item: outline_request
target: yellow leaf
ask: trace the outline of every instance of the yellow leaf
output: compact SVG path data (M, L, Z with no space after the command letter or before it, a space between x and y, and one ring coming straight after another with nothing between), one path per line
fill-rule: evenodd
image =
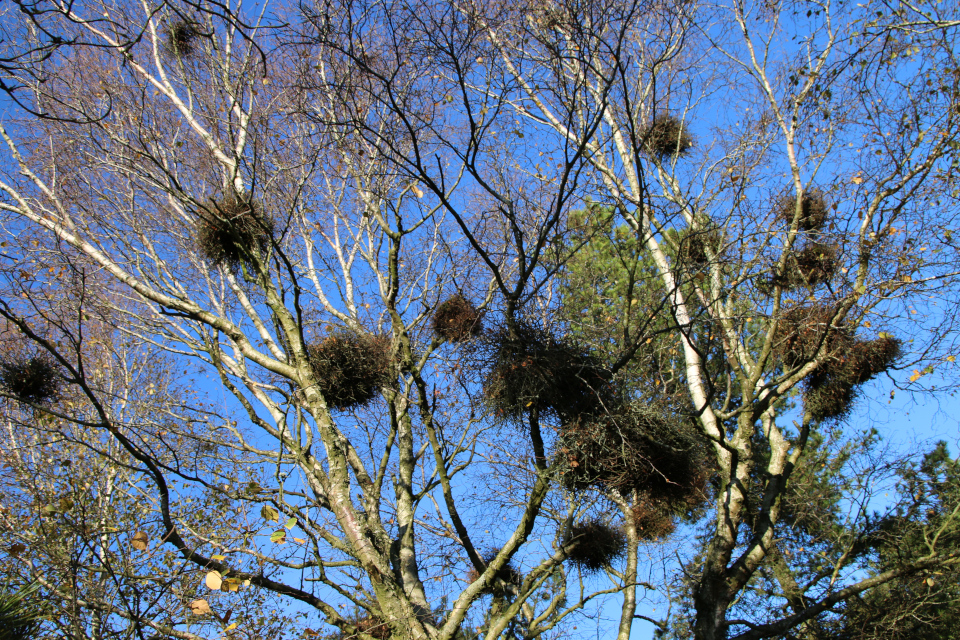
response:
M956 362L956 357L952 355L948 356L947 356L946 360L949 362Z
M143 551L147 550L148 546L149 537L147 533L142 531L138 531L131 539L131 544L136 550Z
M225 631L229 631L234 629L237 628L238 624L236 621L225 627Z
M216 571L211 571L206 574L205 579L205 583L208 588L212 590L220 590L222 585L223 581L222 577L220 573Z
M418 186L414 185L410 188L416 196L418 198L422 198L424 195L424 193Z
M225 560L225 556L220 554L216 554L211 556L211 559L218 561L222 561Z
M305 544L306 542L306 540L298 537L294 537L293 540L297 543L301 544Z
M208 603L205 599L199 599L190 603L189 607L191 611L194 615L206 615L212 613L212 611Z
M270 520L279 522L279 512L270 505L265 504L261 509L261 516L266 520Z
M910 377L910 382L914 382L920 378L922 374L917 370L915 369Z

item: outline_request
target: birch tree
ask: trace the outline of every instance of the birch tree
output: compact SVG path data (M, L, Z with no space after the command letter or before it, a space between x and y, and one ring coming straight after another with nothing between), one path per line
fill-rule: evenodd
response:
M23 248L3 257L23 296L7 298L8 320L55 357L63 348L30 319L54 261L95 276L109 294L97 297L122 335L206 372L216 411L208 420L211 445L229 450L237 470L226 483L217 470L172 468L102 411L92 418L152 484L165 545L206 575L280 596L310 614L303 633L320 634L321 622L365 638L552 637L570 633L606 602L619 609L618 638L628 639L643 591L639 548L658 544L680 520L707 511L711 538L693 590L696 638L773 637L874 586L956 560L937 546L868 581L837 557L835 579L817 600L781 620L730 621L726 614L777 545L782 499L816 424L842 419L868 381L896 366L916 369L911 384L951 355L954 290L955 155L958 115L954 34L949 28L875 31L867 10L819 3L608 2L508 3L335 2L268 4L90 2L52 5L71 44L12 78L29 88L33 115L10 116L0 132L6 145L0 201L8 241ZM588 339L560 309L565 271L589 242L582 212L600 208L632 234L643 296L617 298L610 310L632 319L614 340ZM173 480L220 496L230 513L216 533L202 534L171 503L166 489ZM635 385L653 339L672 358L670 403ZM8 385L7 396L30 405L32 399ZM77 368L65 378L81 388L86 375Z

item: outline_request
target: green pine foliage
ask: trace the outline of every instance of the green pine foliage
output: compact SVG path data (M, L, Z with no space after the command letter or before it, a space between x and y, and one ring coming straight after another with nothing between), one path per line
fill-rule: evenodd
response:
M35 583L15 589L8 584L0 588L0 640L33 640L38 637L42 619L42 611L38 603L39 584Z

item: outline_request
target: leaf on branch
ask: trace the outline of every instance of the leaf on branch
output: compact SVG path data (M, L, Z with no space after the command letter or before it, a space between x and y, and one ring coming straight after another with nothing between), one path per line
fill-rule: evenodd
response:
M15 543L10 545L7 550L9 554L16 556L26 550L26 546L20 543Z
M148 547L149 537L147 533L143 531L137 531L131 540L131 544L133 548L139 551L146 551Z
M205 579L205 584L209 589L214 590L220 590L223 583L223 579L221 575L218 571L211 571L206 574Z
M286 530L280 529L271 534L270 541L275 543L282 544L286 542Z
M266 520L279 522L279 512L270 505L264 505L261 509L261 516Z
M197 599L199 600L192 601L189 606L191 611L195 615L207 615L213 613L208 603L205 599Z
M295 517L291 517L286 521L285 525L284 525L286 529L290 529L294 528L297 524L297 520Z

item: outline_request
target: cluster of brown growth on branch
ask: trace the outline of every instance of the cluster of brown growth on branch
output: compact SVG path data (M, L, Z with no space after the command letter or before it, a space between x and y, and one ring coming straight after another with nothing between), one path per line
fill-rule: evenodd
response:
M845 417L851 409L857 394L857 388L890 368L901 355L901 341L887 334L872 340L858 339L848 327L833 325L835 310L830 306L815 304L794 307L786 311L780 320L780 340L777 346L777 355L785 368L796 368L812 361L822 351L822 362L804 381L804 393L805 407L815 421Z
M601 570L623 555L626 547L626 536L620 528L599 520L594 519L577 524L571 525L567 539L574 545L567 558L575 565L586 572L595 572Z
M839 249L837 245L818 242L806 242L799 250L791 252L787 257L786 262L782 271L773 275L765 286L768 291L772 291L772 286L778 286L785 290L791 290L801 287L812 287L828 282L836 272L838 263L838 255Z
M675 526L674 518L670 512L669 507L647 496L643 496L632 508L630 516L636 529L638 538L642 540L658 540L666 537L673 533Z
M677 252L677 262L689 269L701 270L708 266L713 261L720 258L724 248L724 239L722 231L714 225L700 229L689 229L679 237L679 244ZM714 259L710 258L710 253L714 255Z
M507 562L494 576L483 589L482 593L498 596L502 596L511 589L514 589L520 586L522 582L522 574L514 568L510 562ZM488 566L495 558L498 552L495 548L485 553L482 557L484 567ZM474 567L468 571L466 578L468 583L472 584L480 578L481 572Z
M681 418L653 409L632 407L626 394L592 353L536 327L517 323L512 330L504 328L489 335L484 339L487 372L484 383L484 399L494 412L518 420L534 409L559 419L555 458L560 481L568 490L580 491L588 489L615 490L626 496L635 491L647 499L650 513L640 514L641 536L651 540L672 531L674 514L695 509L706 498L709 469L707 451L698 435ZM575 547L569 558L580 567L593 571L614 559L619 532L610 534L611 543L604 550ZM581 526L601 527L596 521Z
M784 290L792 290L802 287L812 288L830 281L836 273L839 265L839 245L825 241L822 231L828 220L830 207L822 191L812 188L804 193L798 204L797 197L785 195L778 199L774 208L775 217L789 227L796 221L799 234L792 249L788 252L781 268L759 284L760 290L770 296L776 286Z
M812 232L821 230L827 221L830 208L822 191L814 187L804 192L799 204L799 215L797 219L798 229L802 231ZM777 219L790 226L797 215L797 199L795 195L784 195L778 199L774 209Z
M212 263L229 267L235 270L239 268L241 263L249 261L255 252L265 253L270 243L274 230L274 220L269 216L264 214L258 204L248 197L238 194L231 194L218 201L212 199L209 204L200 209L197 224L197 244L202 254Z
M659 116L649 124L643 134L643 141L648 153L663 160L684 155L693 147L693 140L684 124L674 116Z
M388 640L392 635L392 631L389 625L380 617L371 615L363 618L358 621L356 626L359 631L372 637L378 640Z
M338 410L359 407L372 401L381 388L390 384L394 375L391 340L385 336L362 333L350 330L341 330L308 347L308 353L320 391L329 407Z
M193 55L196 51L196 41L200 34L193 23L185 20L179 20L170 25L167 34L167 48L170 54L178 58L187 58Z
M513 328L503 328L491 334L485 342L482 356L487 362L488 372L483 383L484 399L495 415L513 418L518 418L533 408L543 414L552 414L566 421L604 413L619 403L618 393L611 381L609 373L595 356L570 341L557 338L545 330L523 323L516 323Z
M650 496L675 510L692 508L705 498L709 472L706 451L700 439L680 419L667 417L652 411L625 409L615 414L609 414L592 419L566 423L561 427L558 448L563 464L561 480L568 489L577 490L593 487L614 488L625 495L633 491Z
M461 295L457 294L447 299L437 307L433 317L433 330L436 336L450 342L460 342L479 335L483 330L481 314L476 307Z
M0 386L4 391L18 400L26 403L39 404L55 400L59 393L62 385L62 378L59 373L56 363L49 357L41 355L33 355L9 354L0 363Z

